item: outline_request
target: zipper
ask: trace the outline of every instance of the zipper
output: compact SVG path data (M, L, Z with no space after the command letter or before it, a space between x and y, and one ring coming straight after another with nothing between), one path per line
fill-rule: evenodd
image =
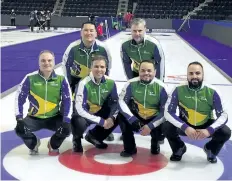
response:
M197 104L197 91L195 91L195 117L194 115L195 119L195 127L196 125L196 118Z
M86 51L87 57L87 68L89 68L89 63L88 65L89 59L89 55Z
M45 89L45 101L44 112L44 116L46 116L45 113L46 115L47 105L47 88L48 90L47 86L48 80L46 80L43 76L39 75L42 79L43 78L46 84Z
M137 46L132 44L131 45L138 48L139 57L140 59L140 64L142 60L140 50L141 46L140 48L138 44ZM143 46L144 46L144 45L143 44Z
M144 108L146 108L146 97L147 89L147 85L145 85L145 89L144 100Z
M100 84L99 86L99 107L100 105Z
M87 62L86 67L89 68L88 61L89 63L89 54L93 53L91 52L88 54L84 49L80 49L87 55Z
M88 65L90 55L94 52L93 48L93 44L91 47L91 49L89 53L85 51L85 52L87 56L87 68L89 68L89 63Z
M140 50L141 47L139 47L138 49L140 60L140 64L142 60Z
M46 84L45 93L45 109L44 116L45 116L47 108L47 80L45 80Z

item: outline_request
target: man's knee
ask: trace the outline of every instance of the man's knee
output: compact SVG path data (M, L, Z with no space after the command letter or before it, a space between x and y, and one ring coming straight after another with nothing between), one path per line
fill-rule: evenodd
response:
M78 115L74 115L71 120L71 126L76 129L82 127L84 127L82 126L87 124L87 120L84 118Z
M61 138L65 138L69 136L70 136L71 131L70 124L65 122L63 122L58 129L55 134L56 136Z
M28 129L23 121L18 121L16 127L15 126L15 131L18 136L22 138L33 138L34 136L34 134Z
M231 138L231 130L228 126L224 125L224 126L215 132L216 133L218 134L214 135L219 137L217 138L221 137L220 138L226 141L229 140L230 136Z
M162 130L163 134L167 137L172 135L173 133L174 130L175 132L176 128L176 127L168 121L165 121L162 125Z
M119 123L122 134L127 134L125 133L131 132L132 128L132 127L127 121L125 117L120 113L119 113L117 117L118 125Z

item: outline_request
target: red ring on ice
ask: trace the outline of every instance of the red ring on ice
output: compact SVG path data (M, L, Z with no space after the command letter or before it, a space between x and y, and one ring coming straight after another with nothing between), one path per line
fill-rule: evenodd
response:
M137 147L137 155L132 155L133 161L123 164L106 164L98 162L94 160L94 156L99 154L108 153L116 153L120 154L123 149L123 145L114 144L110 144L106 150L95 149L97 148L91 148L84 152L84 154L80 154L72 153L72 150L68 150L60 155L59 158L60 163L69 168L78 171L86 173L102 175L120 176L133 175L137 175L154 172L159 170L163 168L168 164L168 160L165 156L161 154L157 155L152 155L149 149L145 148Z

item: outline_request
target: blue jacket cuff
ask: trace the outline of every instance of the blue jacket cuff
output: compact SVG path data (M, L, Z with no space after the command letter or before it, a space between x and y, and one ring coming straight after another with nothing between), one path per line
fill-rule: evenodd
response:
M63 119L64 122L70 123L71 120L69 119L71 118L65 117Z
M185 132L185 131L189 126L188 125L184 123L181 127L181 130Z
M23 119L23 115L17 115L16 118L16 120L22 120Z
M105 121L105 120L101 118L100 122L99 123L100 126L103 126Z
M152 122L151 122L147 124L150 129L151 130L155 128Z
M138 119L134 116L133 116L129 118L128 121L130 124L131 124Z
M215 129L211 127L209 127L205 130L209 130L207 131L211 134L209 135L213 135L215 131Z

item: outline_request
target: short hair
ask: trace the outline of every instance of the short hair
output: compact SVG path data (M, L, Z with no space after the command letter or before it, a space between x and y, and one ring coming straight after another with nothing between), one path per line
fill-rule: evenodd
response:
M155 70L156 70L156 66L155 65L154 60L144 60L140 63L139 67L139 71L142 64L143 63L149 63L153 65L154 69Z
M201 67L203 71L203 66L200 62L196 61L189 63L188 67L192 65L197 65L201 66Z
M39 54L39 58L40 60L40 56L45 53L49 53L53 56L54 60L54 64L55 62L55 57L54 52L53 52L49 50L42 50Z
M81 29L83 29L84 25L89 24L93 25L95 27L95 31L97 29L95 24L93 22L89 21L82 23Z
M105 64L107 68L107 60L105 56L101 55L96 55L92 57L91 62L91 66L92 66L94 61L98 61L102 60L106 63Z
M132 27L132 25L136 25L143 24L144 26L145 27L146 27L146 23L145 19L140 18L136 18L132 20L131 25Z

